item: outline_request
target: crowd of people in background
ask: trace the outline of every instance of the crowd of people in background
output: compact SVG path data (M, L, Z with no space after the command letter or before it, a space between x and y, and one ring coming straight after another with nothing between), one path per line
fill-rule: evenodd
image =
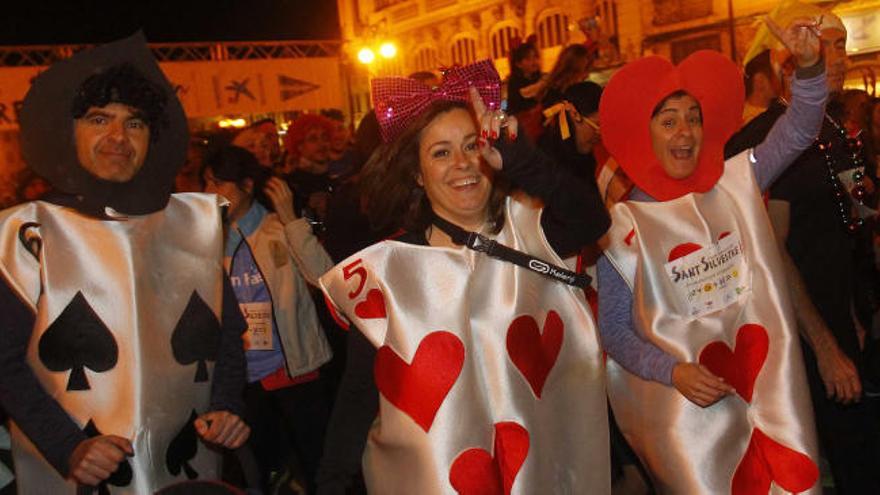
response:
M490 91L463 102L434 107L403 132L388 139L386 115L371 111L354 127L339 110L302 114L281 128L275 119L258 120L237 132L193 135L173 186L176 193L209 192L225 198L223 225L224 268L248 326L243 338L246 379L241 417L250 427L249 445L256 467L241 455L225 454L223 480L269 493L345 494L396 489L393 476L380 481L376 471L393 466L418 471L418 463L392 451L409 448L391 410L381 410L388 427L368 433L380 409L374 366L381 357L385 329L376 330L362 310L340 304L352 285L333 287L368 272L351 263L334 280L333 266L381 241L392 238L403 265L419 271L430 268L405 262L413 247L455 245L454 235L433 230L430 208L439 216L442 194L433 197L420 144L439 133L460 138L450 128L469 128L462 147L502 171L488 173L487 198L503 191L540 202L550 213L528 229L517 207L485 200L511 217L509 225L489 215L464 228L514 241L523 232L545 239L547 253L559 254L573 272L590 275L594 281L580 292L596 320L599 340L610 358L608 443L596 443L610 452L613 493L712 492L714 480L704 469L728 462L693 446L710 428L694 430L691 406L708 407L737 392L749 403L735 374L727 375L703 361L689 362L678 336L663 333L667 300L642 286L700 246L689 242L681 251L639 261L641 269L625 276L631 246L646 246L666 228L691 231L693 224L669 220L690 217L679 198L690 192L715 194L715 181L737 194L712 205L696 204L693 225L727 225L705 208L744 209L752 215L736 225L758 225L740 241L764 248L780 247L781 256L748 260L756 291L775 305L747 310L780 324L764 333L788 346L767 369L776 374L779 397L754 397L800 411L794 429L811 430L814 416L818 441L807 435L791 442L808 455L818 446L837 494L880 493L880 476L873 465L880 456L880 226L878 219L877 165L880 160L880 97L859 89L844 89L846 29L834 15L807 6L774 17L781 27L805 18L820 21L797 26L818 36L819 53L798 44L794 54L759 34L743 68L741 88L746 106L731 131L702 128L711 118L707 112L728 108L685 83L650 103L649 124L671 129L680 123L657 118L673 114L719 151L716 167L755 169L756 187L735 183L725 175L671 194L660 179L634 175L619 147L639 139L619 129L649 125L614 93L627 73L606 88L589 79L597 47L589 42L564 47L550 70L543 69L535 37L513 41L509 57L510 73L500 91L516 127L495 124ZM51 182L26 169L12 205L51 196ZM411 316L419 310L390 298L413 291L389 272L379 277L390 308ZM409 78L432 89L446 83L454 68L443 73L419 72ZM651 410L663 410L650 435L639 429ZM696 153L686 144L669 151L671 163ZM727 71L724 61L702 58L702 70ZM593 216L587 226L561 208L578 208ZM785 341L789 315L802 344ZM700 321L699 333L734 323ZM434 478L414 476L411 494ZM630 400L637 389L654 402L635 404ZM453 474L438 473L458 489L465 482ZM816 114L815 129L793 117ZM544 166L549 179L520 163L526 155L530 167ZM824 114L819 110L826 78L829 95ZM565 201L577 186L581 201ZM525 479L543 480L535 467ZM718 226L715 243L730 233ZM593 403L571 410L595 412ZM608 209L614 222L606 238ZM597 470L607 468L585 453ZM499 480L509 494L511 479ZM788 480L775 482L808 489Z

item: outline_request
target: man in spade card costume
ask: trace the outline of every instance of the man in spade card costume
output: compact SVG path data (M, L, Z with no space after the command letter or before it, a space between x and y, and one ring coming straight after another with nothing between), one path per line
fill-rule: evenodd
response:
M716 52L700 51L675 66L656 56L630 63L614 76L606 88L600 106L604 143L636 186L629 200L613 206L608 248L598 264L600 329L607 360L608 395L620 428L645 465L659 493L715 494L818 493L818 452L802 358L780 259L761 194L814 138L820 126L827 91L814 20L801 19L783 30L772 23L775 33L795 52L798 64L791 108L760 145L723 162L723 143L740 125L744 96L741 73L731 61Z
M354 358L367 365L357 373L371 376L371 392L379 403L360 431L350 433L367 444L362 461L368 491L381 494L558 493L610 493L609 443L601 356L594 324L580 288L463 246L437 246L437 230L455 231L436 209L430 224L411 228L401 237L376 244L348 258L320 279L333 308L347 317L361 332L350 336L351 342L365 341L363 355ZM514 184L545 200L544 211L508 196L499 198L500 224L483 231L494 242L538 258L540 266L564 266L557 252L567 253L601 236L609 224L597 192L557 169L552 162L512 131L489 145L500 151L501 172ZM387 152L414 135L457 151L436 155L439 160L452 156L455 175L474 174L484 162L468 153L477 153L473 118L466 105L469 88L477 88L490 109L498 107L500 80L490 61L449 70L440 88L422 89L412 80L391 77L373 81L373 94ZM446 105L458 104L420 129L414 122ZM438 186L427 172L420 172L431 209L437 206L428 188ZM473 93L472 106L484 123L494 122ZM348 367L334 415L356 401L345 402ZM446 118L461 118L444 133L433 134ZM499 129L482 129L487 137Z
M12 419L13 453L20 494L75 494L77 485L98 486L101 493L151 493L186 479L218 477L218 456L197 439L233 448L244 442L249 430L238 417L244 376L241 334L245 325L223 273L221 211L217 196L198 194L170 195L175 174L185 158L188 136L183 109L140 34L89 50L54 65L37 77L24 101L21 117L22 149L27 164L62 193L53 199L28 203L0 212L0 400Z

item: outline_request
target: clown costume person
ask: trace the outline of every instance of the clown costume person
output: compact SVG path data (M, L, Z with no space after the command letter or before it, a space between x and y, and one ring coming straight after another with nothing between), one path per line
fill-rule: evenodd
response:
M567 494L610 493L609 449L602 361L595 328L581 290L589 281L564 269L560 255L569 254L601 237L609 223L596 190L561 171L517 133L517 121L498 112L500 81L490 61L447 71L443 85L433 90L405 78L374 79L373 92L385 146L364 169L379 181L366 189L371 213L405 218L406 234L359 251L320 279L332 306L359 328L349 339L365 343L349 354L349 364L331 424L327 446L336 438L334 424L359 425L350 435L355 468L365 441L363 470L370 493L392 494L553 493ZM374 375L363 395L374 396L368 417L340 419L340 415L370 401L354 399L345 385L352 375ZM544 210L506 195L502 178L545 201ZM319 473L320 493L343 493L343 487L332 488L326 462ZM352 360L366 364L357 370L350 365ZM526 268L514 260L528 259Z
M647 468L659 493L750 494L818 491L817 447L798 340L775 240L760 194L814 138L820 126L827 91L814 20L802 19L783 30L771 23L774 33L792 50L798 65L791 110L776 125L763 144L723 162L723 145L740 123L744 94L741 74L732 62L714 51L697 52L675 66L656 56L630 63L611 79L600 104L603 138L610 152L637 186L628 200L613 206L608 248L599 263L599 320L603 344L608 353L607 378L610 401L622 431Z

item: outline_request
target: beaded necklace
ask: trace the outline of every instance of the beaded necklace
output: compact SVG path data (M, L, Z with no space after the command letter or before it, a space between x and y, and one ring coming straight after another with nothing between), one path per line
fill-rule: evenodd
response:
M853 199L863 206L867 191L864 185L864 174L861 168L863 163L862 156L863 143L860 137L861 131L854 137L848 137L846 129L825 113L825 119L835 127L835 136L839 136L840 143L835 144L834 139L820 140L817 136L816 143L817 148L823 154L827 171L827 178L832 188L832 192L837 203L842 223L848 233L854 234L860 231L864 224L864 220L857 215L853 216ZM832 155L832 148L845 144L848 149L848 154L853 167L845 170L852 170L852 176L853 186L848 195L835 168L836 161Z

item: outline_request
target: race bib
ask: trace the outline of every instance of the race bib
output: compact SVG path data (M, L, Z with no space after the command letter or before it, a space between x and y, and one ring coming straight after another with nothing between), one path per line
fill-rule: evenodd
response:
M675 292L689 316L698 317L724 308L735 302L740 295L750 289L750 280L739 236L732 233L712 245L698 250L664 265L670 280L675 288Z
M270 302L252 302L250 303L240 303L241 310L247 322L248 328L244 335L244 350L273 350L272 315L272 307Z

